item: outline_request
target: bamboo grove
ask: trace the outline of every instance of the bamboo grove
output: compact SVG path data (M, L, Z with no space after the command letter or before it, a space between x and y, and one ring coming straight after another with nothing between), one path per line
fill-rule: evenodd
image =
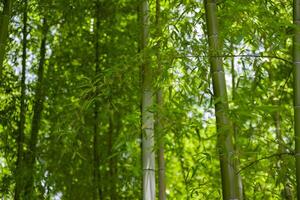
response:
M242 200L251 199L300 199L300 0L217 0L1 0L0 7L0 199L27 200L78 200L84 199L99 200L139 199L148 200L185 199L189 200L206 199Z

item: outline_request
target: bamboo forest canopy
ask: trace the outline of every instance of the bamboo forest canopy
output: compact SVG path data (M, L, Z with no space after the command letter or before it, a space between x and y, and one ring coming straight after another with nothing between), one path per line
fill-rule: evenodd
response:
M152 0L0 0L0 198L19 200L59 200L104 200L141 199L145 200L220 199L228 200L259 199L300 199L300 0Z

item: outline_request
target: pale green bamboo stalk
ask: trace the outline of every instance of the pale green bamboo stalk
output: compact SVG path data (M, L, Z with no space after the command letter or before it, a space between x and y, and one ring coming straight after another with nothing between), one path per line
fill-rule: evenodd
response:
M166 200L166 188L165 171L165 167L164 146L164 135L163 128L162 115L161 113L163 109L164 100L162 87L159 87L156 94L157 100L156 98L158 110L156 114L156 126L155 130L156 134L158 137L158 167L159 171L158 174L158 178L159 200ZM156 0L156 27L157 37L161 37L160 12L160 0ZM159 41L157 47L157 65L158 75L161 80L162 72L162 66L161 61L160 50L161 46Z
M234 57L232 57L231 60L231 66L232 90L232 101L235 101L236 91L235 74L235 70ZM237 176L237 182L239 190L238 189L239 195L239 199L243 199L244 198L243 183L242 178L240 172ZM233 122L232 125L233 129L233 133L234 141L236 142L238 138L238 129L237 124ZM235 164L237 170L239 166L239 159L237 158ZM234 145L234 149L236 153L237 152L239 147L236 145ZM231 45L231 50L233 54L233 45Z
M142 147L142 156L143 178L143 200L155 200L155 164L154 141L154 116L151 110L153 106L153 99L152 76L152 69L149 62L149 55L147 55L147 51L149 36L149 26L150 22L149 15L149 0L142 0L141 5L140 21L141 23L141 30L140 49L143 55L143 59L141 67L142 83L142 89L141 115Z

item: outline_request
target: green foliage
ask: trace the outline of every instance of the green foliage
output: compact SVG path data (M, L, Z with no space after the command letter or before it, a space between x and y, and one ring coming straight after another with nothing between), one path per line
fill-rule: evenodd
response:
M138 45L139 31L137 11L138 0L101 0L97 1L77 0L31 0L28 7L28 22L29 30L27 54L26 89L26 116L24 150L28 150L40 51L40 44L42 37L42 18L46 18L50 27L47 37L47 49L45 67L45 97L44 108L39 131L35 164L34 191L36 199L54 199L59 196L63 199L93 199L94 186L94 170L93 133L97 125L99 140L97 147L100 163L97 169L100 173L99 184L102 191L103 199L140 199L142 170L141 164L140 99L141 87L140 66L144 52L149 55L155 78L153 85L155 92L162 87L165 103L162 109L155 105L150 111L162 113L163 120L163 129L164 137L156 136L155 141L164 141L165 149L167 192L167 199L220 199L222 195L217 145L217 138L207 39L203 3L195 0L175 1L161 1L161 34L157 36L155 24L155 2L150 0L150 45L140 53ZM293 30L291 1L281 1L240 0L236 1L218 1L218 11L222 49L229 99L229 116L235 128L235 140L236 156L239 160L238 171L241 175L246 199L282 199L287 185L291 188L291 192L295 197L295 169L293 157L293 128L292 99L291 30ZM16 141L20 111L20 90L22 46L22 23L23 1L17 0L13 6L13 15L10 22L10 33L0 90L0 196L4 199L13 199L16 176L17 145ZM99 43L99 71L96 70L96 43ZM157 62L162 64L163 69L161 73L157 72ZM97 15L99 19L99 32L95 33ZM96 1L100 6L100 13L96 11ZM100 116L95 121L95 112ZM156 58L159 51L161 58Z

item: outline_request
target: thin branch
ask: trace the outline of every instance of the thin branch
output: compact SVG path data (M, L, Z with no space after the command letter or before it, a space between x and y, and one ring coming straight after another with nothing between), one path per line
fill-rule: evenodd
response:
M269 159L275 157L279 157L283 155L292 155L293 157L294 153L289 152L285 152L283 153L278 153L263 157L252 162L251 162L245 166L240 169L237 173L238 174L240 174L240 172L250 167L255 164L256 164L261 161L264 160Z
M292 65L293 63L293 62L288 60L284 58L273 55L264 55L248 54L250 55L244 54L246 55L240 54L242 55L222 55L219 57L226 57L224 58L231 57L244 57L248 58L246 57L259 58L267 58L280 60Z
M202 58L213 57L230 58L234 57L251 58L264 58L275 59L280 60L291 65L293 64L293 62L284 58L273 55L265 55L249 54L242 54L236 55L226 54L228 55L224 55L208 56L191 55L178 56L177 58L189 57Z

